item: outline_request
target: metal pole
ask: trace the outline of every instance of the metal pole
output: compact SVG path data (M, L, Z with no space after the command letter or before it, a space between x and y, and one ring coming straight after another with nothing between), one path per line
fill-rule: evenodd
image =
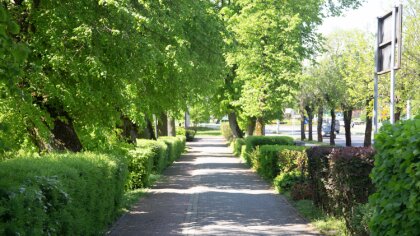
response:
M406 115L407 120L410 119L411 115L410 113L411 107L410 100L407 100L407 106L406 110L407 108Z
M378 46L379 48L380 27L379 18L377 19L378 25L378 31L376 36L375 55L375 60L374 81L374 107L373 116L374 130L374 134L377 134L378 130L378 71L379 63Z
M394 111L395 105L395 99L394 101L395 96L394 92L395 88L395 49L396 29L396 9L395 5L392 11L392 24L391 45L391 71L390 92L390 123L393 124L395 123Z
M155 128L155 137L158 138L158 122L157 117L154 113L153 115L154 122Z

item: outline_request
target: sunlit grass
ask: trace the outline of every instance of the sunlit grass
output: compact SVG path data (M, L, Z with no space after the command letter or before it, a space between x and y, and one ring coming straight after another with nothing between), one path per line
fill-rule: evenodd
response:
M196 127L196 132L197 130L196 136L221 136L221 131L219 129L215 129L203 127Z
M321 233L328 236L342 236L347 235L346 227L344 219L328 216L315 206L311 200L305 200L293 201L290 196L289 192L283 194L292 204L298 211L302 216L309 220L312 225Z
M124 193L122 201L122 214L129 211L138 201L148 193L148 189L146 188L141 188L143 189L128 190ZM159 174L151 174L149 178L150 182L150 186L151 186L163 176Z

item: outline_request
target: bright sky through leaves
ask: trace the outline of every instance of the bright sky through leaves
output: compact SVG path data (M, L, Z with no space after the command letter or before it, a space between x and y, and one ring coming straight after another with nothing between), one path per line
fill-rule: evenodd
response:
M376 32L376 18L383 15L387 12L392 10L393 4L397 4L401 1L395 0L368 0L361 6L355 10L350 10L346 12L343 16L339 17L332 17L325 19L323 25L319 28L319 32L323 33L325 35L329 34L334 31L340 29L346 30L353 29L359 29L364 31L368 31L374 33Z

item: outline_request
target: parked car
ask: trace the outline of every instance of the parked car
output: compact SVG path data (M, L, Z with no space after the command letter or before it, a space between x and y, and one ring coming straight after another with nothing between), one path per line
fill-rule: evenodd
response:
M327 122L324 122L322 126L322 135L325 136L330 136L331 127L331 123ZM334 132L337 134L339 134L340 128L340 123L337 119L335 123Z

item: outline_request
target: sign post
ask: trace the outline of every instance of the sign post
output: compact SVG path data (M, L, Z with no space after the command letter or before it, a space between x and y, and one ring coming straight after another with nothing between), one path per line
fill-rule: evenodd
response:
M390 88L390 121L393 125L395 121L394 115L395 101L395 74L397 69L400 69L401 63L402 35L402 4L395 6L392 11L379 18L378 16L378 25L377 40L375 54L375 64L374 87L374 132L377 133L378 129L378 75L385 74L391 71Z

